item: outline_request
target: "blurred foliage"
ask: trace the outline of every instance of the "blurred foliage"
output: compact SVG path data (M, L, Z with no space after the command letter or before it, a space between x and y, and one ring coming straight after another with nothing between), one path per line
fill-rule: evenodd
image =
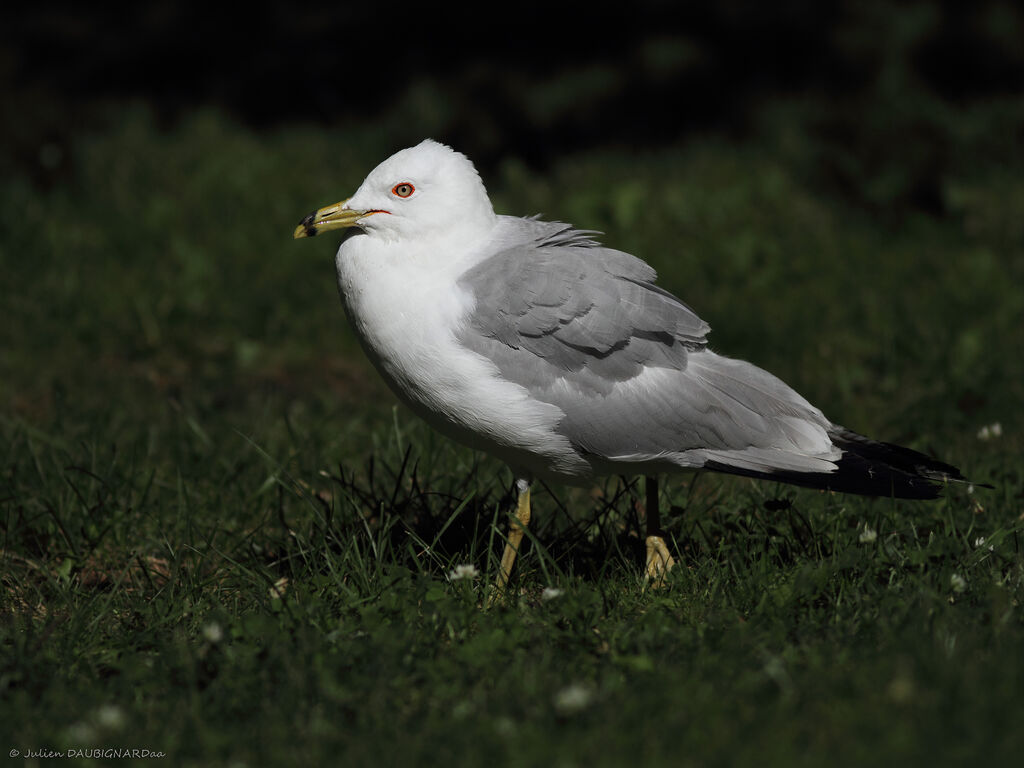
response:
M1024 12L1010 0L816 3L795 1L767 4L733 0L711 4L670 4L660 0L638 0L624 14L618 6L589 5L584 13L575 5L523 3L485 23L466 23L450 8L393 3L384 16L346 3L248 4L242 17L227 6L158 0L147 4L57 2L6 10L0 24L0 88L6 115L0 126L0 172L19 167L46 185L74 166L67 154L83 127L105 125L109 101L140 100L150 104L160 125L170 125L204 104L227 110L257 128L309 120L345 132L367 120L385 120L390 150L432 135L464 149L487 172L514 157L541 171L550 169L564 153L611 146L642 152L704 133L747 139L769 132L779 135L814 186L843 196L868 210L945 212L947 183L980 163L990 167L1020 162L1023 142Z

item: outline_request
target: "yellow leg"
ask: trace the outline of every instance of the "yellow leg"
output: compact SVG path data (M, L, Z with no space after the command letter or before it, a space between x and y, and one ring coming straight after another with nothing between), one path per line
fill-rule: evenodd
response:
M530 486L526 480L518 479L516 483L517 493L517 505L514 518L510 523L508 540L502 556L501 565L496 584L496 590L498 594L503 593L508 581L525 532L528 526L531 514L530 505Z
M645 479L646 501L646 557L645 580L653 588L659 588L664 586L665 576L675 563L661 534L657 479L648 475Z

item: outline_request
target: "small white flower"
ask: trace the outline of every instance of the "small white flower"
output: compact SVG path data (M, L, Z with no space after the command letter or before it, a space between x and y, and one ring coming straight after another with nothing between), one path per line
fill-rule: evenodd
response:
M268 592L270 599L283 599L285 593L289 585L289 579L287 576L283 576L276 581L270 588Z
M477 568L472 564L457 565L447 576L449 581L470 580L477 578L479 575Z
M557 712L562 715L570 715L581 711L592 703L593 695L591 689L579 683L573 683L558 691L554 697L554 705Z
M995 422L991 424L983 426L977 434L978 439L983 440L987 440L1000 437L1002 433L1001 422Z
M551 587L546 587L541 594L541 600L545 602L556 599L561 596L564 592L562 589Z
M963 576L957 573L953 573L950 578L950 584L953 590L958 593L963 593L967 588L967 581Z
M877 540L878 535L876 530L866 525L865 525L858 538L858 541L863 544L871 543Z
M983 536L978 536L974 542L974 546L979 549L986 546L987 539ZM988 551L994 551L994 545L988 543L987 547Z
M101 728L112 730L118 730L123 727L125 721L125 717L122 710L117 706L108 704L100 707L96 712L95 721Z
M223 630L217 622L210 622L203 627L202 632L204 638L209 642L213 644L218 644L223 638Z

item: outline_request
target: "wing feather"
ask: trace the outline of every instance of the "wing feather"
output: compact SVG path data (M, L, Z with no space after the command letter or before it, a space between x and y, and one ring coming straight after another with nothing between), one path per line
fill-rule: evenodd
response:
M534 398L557 405L565 414L558 430L583 452L602 459L640 461L659 460L700 466L712 453L717 462L752 468L758 461L769 462L775 451L782 466L815 468L837 454L825 431L831 426L825 417L779 379L748 363L724 358L706 350L709 326L678 298L654 284L655 270L629 254L602 247L585 234L559 224L529 221L528 235L467 271L459 281L475 298L474 308L459 338L462 343L491 360L505 378L525 386Z
M477 335L514 349L522 349L547 362L556 372L576 372L589 368L601 375L623 380L638 376L645 366L685 367L687 352L704 348L709 327L682 301L652 283L657 275L650 266L629 254L599 246L589 235L558 223L526 221L528 236L468 270L459 283L473 294L476 303L462 340L472 346Z

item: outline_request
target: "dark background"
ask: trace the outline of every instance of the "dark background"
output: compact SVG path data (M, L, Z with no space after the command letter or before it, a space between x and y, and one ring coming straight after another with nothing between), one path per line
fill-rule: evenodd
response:
M1024 14L1014 2L727 2L680 4L643 0L624 4L482 3L469 15L461 6L403 3L250 3L236 5L155 0L143 3L50 3L7 8L0 19L3 170L27 169L44 185L73 165L69 139L78 131L100 129L120 101L145 101L166 126L195 108L214 105L258 130L295 120L337 126L391 112L395 147L432 133L469 153L484 170L509 155L542 169L558 154L609 145L640 149L706 133L741 138L795 129L798 152L819 183L869 207L905 207L942 213L941 179L952 167L966 162L999 164L1024 143L1019 120L995 120L977 130L964 130L962 114L1021 92L1024 81ZM63 162L38 163L42 145L58 148ZM887 186L869 183L898 165L900 178ZM781 118L771 108L785 103Z

